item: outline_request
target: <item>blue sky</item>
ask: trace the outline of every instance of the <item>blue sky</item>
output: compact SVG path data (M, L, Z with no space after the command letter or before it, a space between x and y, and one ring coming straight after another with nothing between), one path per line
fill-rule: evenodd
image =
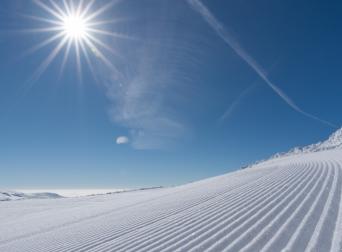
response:
M342 122L340 112L342 90L340 68L342 33L340 16L342 4L338 1L219 1L172 1L150 0L118 2L96 17L97 21L114 19L115 23L105 23L98 28L112 34L96 34L96 38L110 48L98 47L110 64L104 62L94 50L88 48L92 68L88 67L84 54L80 56L81 74L77 65L75 47L71 47L66 64L61 72L65 47L44 71L36 71L60 40L55 41L32 53L27 52L56 32L33 32L32 29L51 27L52 25L26 17L30 15L51 19L52 15L31 1L7 0L1 2L0 23L0 84L0 183L3 188L83 188L134 187L179 184L232 171L244 165L298 145L305 145L325 138L335 129L321 120L340 126ZM108 1L98 1L90 8L92 13L105 5ZM127 138L121 145L116 142L121 135Z

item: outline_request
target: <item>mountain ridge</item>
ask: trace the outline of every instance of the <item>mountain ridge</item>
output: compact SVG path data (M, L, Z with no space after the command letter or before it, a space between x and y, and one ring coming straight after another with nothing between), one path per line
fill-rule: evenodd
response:
M301 147L295 147L286 152L279 152L269 157L270 158L260 160L253 163L243 168L248 168L261 163L272 160L285 157L293 156L301 154L318 152L323 151L338 149L342 149L342 127L341 127L330 135L326 140L317 142L317 143L312 144Z

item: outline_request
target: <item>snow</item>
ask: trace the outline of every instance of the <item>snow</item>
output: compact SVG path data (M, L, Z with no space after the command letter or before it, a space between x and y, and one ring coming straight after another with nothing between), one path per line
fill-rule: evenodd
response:
M121 192L126 190L128 189L120 189L110 188L106 189L104 188L100 189L99 188L95 189L18 189L20 192L32 194L48 192L54 193L60 195L64 197L77 197L93 195L111 193L117 192Z
M342 150L339 144L341 138L335 136L308 151L300 151L293 155L284 155L256 164L249 168L180 186L167 188L159 188L85 197L9 201L0 203L0 252L23 251L31 252L48 251L60 252L65 251L213 251L337 251L342 251Z
M342 149L342 128L340 128L340 129L333 133L327 140L306 146L302 147L295 147L290 150L291 151L277 153L272 156L268 159L255 162L255 163L248 166L246 167L250 167L256 164L264 162L268 160L270 160L283 157L296 155L300 154L318 152L322 151L338 149Z
M0 190L0 201L22 200L25 199L41 199L56 198L60 198L63 197L58 194L51 192L42 191L40 192L22 192L7 190Z

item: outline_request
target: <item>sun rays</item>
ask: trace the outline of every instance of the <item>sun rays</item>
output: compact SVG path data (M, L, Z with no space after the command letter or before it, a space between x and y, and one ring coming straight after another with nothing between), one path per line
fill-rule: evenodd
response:
M47 1L37 0L33 2L46 13L50 17L34 16L27 16L31 19L44 24L38 28L28 29L27 32L34 33L43 33L47 35L45 39L31 48L28 53L33 53L48 46L52 46L51 50L44 60L40 64L34 74L33 79L38 79L44 73L51 63L55 60L58 55L62 54L62 59L60 68L62 73L66 67L68 61L71 55L75 55L75 59L77 71L77 75L81 78L82 74L82 61L86 62L92 73L94 72L92 61L94 57L100 60L110 68L114 68L113 64L108 58L108 53L118 56L118 52L114 50L111 46L101 39L105 36L115 38L127 38L127 37L109 30L105 30L102 26L111 23L116 23L117 20L104 20L101 15L113 7L113 5L119 1L111 1L100 7L95 7L95 0L86 1L80 0L69 0L57 1L51 0Z

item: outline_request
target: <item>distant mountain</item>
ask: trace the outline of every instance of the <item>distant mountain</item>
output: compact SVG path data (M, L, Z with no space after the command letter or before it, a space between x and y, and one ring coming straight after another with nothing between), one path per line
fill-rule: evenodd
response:
M63 197L55 193L47 193L49 192L43 193L25 193L13 191L9 191L7 190L5 191L0 191L0 201L22 200L25 199L42 199L57 198L61 198Z
M327 140L306 146L302 147L295 147L291 149L287 152L281 152L277 153L270 157L270 158L258 161L248 166L242 168L245 168L250 167L256 164L275 159L289 156L307 153L311 153L329 150L340 149L342 149L342 128L339 129L332 134L330 136Z

